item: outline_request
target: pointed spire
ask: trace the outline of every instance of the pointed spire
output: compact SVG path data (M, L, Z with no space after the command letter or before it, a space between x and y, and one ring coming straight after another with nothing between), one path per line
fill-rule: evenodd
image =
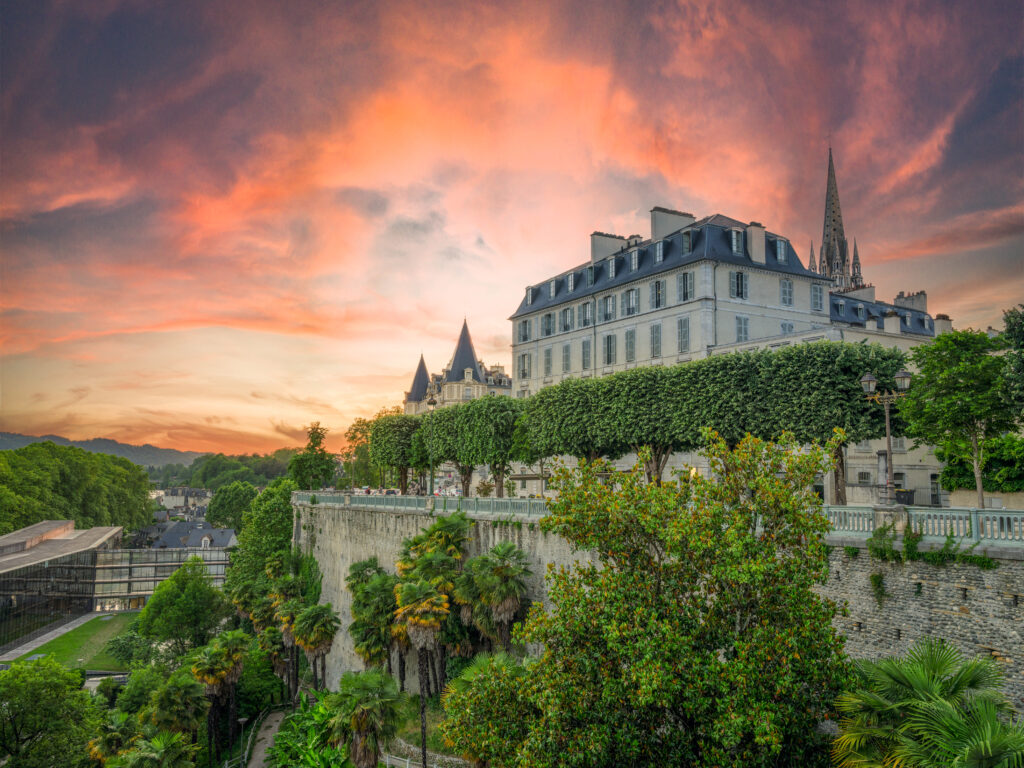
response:
M423 355L421 354L418 365L416 369L411 387L406 397L406 402L419 402L425 399L429 381L429 377Z
M855 238L854 247L854 251L852 267L852 284L855 286L859 286L863 285L863 280L860 259L856 240Z
M813 239L810 244L809 254L808 261L808 269L812 272L817 272L814 252Z
M829 151L827 180L822 242L827 245L834 238L840 245L840 249L844 251L846 241L832 151L830 146Z
M445 378L445 382L459 382L464 380L464 372L467 368L471 370L472 378L481 384L485 381L479 365L477 356L469 333L467 320L463 324L456 347Z

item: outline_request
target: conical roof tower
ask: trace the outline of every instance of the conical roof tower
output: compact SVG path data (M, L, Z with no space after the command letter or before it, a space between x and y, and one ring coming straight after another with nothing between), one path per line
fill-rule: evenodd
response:
M419 402L425 399L429 380L429 376L422 353L418 365L415 372L411 387L405 398L406 402Z
M821 273L830 276L843 288L850 284L850 267L847 242L844 228L832 151L829 146L828 167L823 228L823 236L819 261L821 265Z
M854 287L859 287L863 285L863 280L860 259L856 240L855 238L854 247L854 252L852 266L851 282Z
M484 379L469 332L467 322L464 321L454 353L445 376L445 382L458 382L464 380L464 372L467 368L471 370L472 379L480 383L484 383Z
M810 246L808 261L808 269L812 272L817 272L817 269L815 261L813 241L812 239Z

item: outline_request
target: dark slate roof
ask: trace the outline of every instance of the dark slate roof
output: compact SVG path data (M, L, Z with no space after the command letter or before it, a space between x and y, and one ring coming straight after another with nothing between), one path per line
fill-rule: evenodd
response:
M883 302L865 300L840 293L830 293L830 317L832 321L865 328L871 330L884 330L884 316L892 310L901 316L901 332L926 336L934 336L934 325L931 316L924 312ZM864 306L864 319L860 317L858 310L860 306Z
M472 371L472 378L480 383L484 383L484 379L470 336L467 322L464 320L455 351L445 379L446 382L458 382L464 380L464 370L469 367Z
M796 253L791 242L772 232L766 232L765 264L755 264L744 246L744 254L733 254L728 230L739 228L745 231L747 224L720 214L716 214L700 220L663 238L663 261L655 264L655 241L649 239L625 248L616 254L616 276L610 280L608 276L608 258L582 264L555 277L556 289L554 299L549 294L550 278L534 286L533 304L527 304L525 295L510 319L608 291L640 279L706 260L714 260L731 266L764 269L782 273L821 279L819 275L807 269ZM786 242L787 256L785 264L777 260L775 241L782 239ZM639 248L640 255L638 269L634 273L629 270L629 252ZM586 268L594 266L594 285L586 287ZM690 252L683 252L684 234L688 232L691 238ZM568 292L568 277L570 273L575 275L573 292Z
M421 354L411 387L405 399L409 402L417 402L421 401L425 398L429 381L429 375L425 363L423 355Z
M185 542L185 546L189 548L201 548L203 539L208 536L211 540L209 546L216 548L225 548L234 544L235 532L233 529L206 528L192 530Z
M151 548L200 548L203 536L209 535L213 540L210 546L217 547L226 547L235 533L233 529L222 529L214 528L207 523L191 521L178 521L168 527L154 543Z

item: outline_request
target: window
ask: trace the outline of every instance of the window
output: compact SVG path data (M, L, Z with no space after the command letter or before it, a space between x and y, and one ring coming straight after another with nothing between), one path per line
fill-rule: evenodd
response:
M609 334L604 337L603 344L603 365L613 365L616 361L616 336L613 334Z
M677 300L681 302L691 301L694 297L694 276L693 272L685 272L677 275Z
M898 437L894 436L890 439L892 439L892 449L895 451L906 451L906 444L905 437L901 436Z
M811 309L817 311L822 311L824 302L823 298L824 294L823 286L818 284L811 285Z
M749 292L748 279L745 273L737 271L730 271L729 275L730 281L730 297L734 298L745 299L749 298Z
M524 353L519 356L519 378L523 380L531 378L531 355L528 353Z
M608 259L608 271L609 279L614 279L616 275L616 261L615 257L613 257Z
M546 377L551 376L552 370L552 351L551 347L548 347L543 350L543 375Z
M593 316L594 304L591 302L587 302L579 306L578 311L581 327L587 327L593 324Z
M581 347L581 366L583 370L589 370L591 366L591 339L583 339Z
M856 313L858 317L861 321L864 321L866 315L865 306L862 304L858 304L856 307Z
M560 331L564 332L573 330L573 319L574 315L573 310L571 307L560 310Z
M736 316L736 342L744 342L749 340L749 318Z
M571 365L571 344L563 344L562 351L562 369L563 373L570 371Z
M623 310L624 316L631 316L637 314L639 310L638 289L634 288L623 291Z
M592 287L594 283L594 269L593 265L587 267L585 271L586 277L586 287Z
M602 300L602 321L609 321L614 320L616 315L615 304L615 295L604 296Z
M650 344L651 353L650 354L651 358L661 358L661 323L658 324L652 324L650 331L651 335Z
M857 483L864 485L871 485L872 476L870 471L859 471L857 478L858 478Z
M528 305L532 305L534 296L532 287L528 287L526 290L526 301Z
M678 353L684 353L689 352L690 348L689 317L679 317L677 322Z
M787 242L781 239L777 239L775 244L776 246L776 254L777 262L781 264L787 263L788 251Z
M639 264L639 250L633 250L630 255L630 271L634 272L638 270Z
M556 280L552 279L549 283L549 297L554 299L556 294Z
M518 338L519 342L526 342L530 340L530 320L523 320L519 322L518 329Z
M688 231L682 234L682 253L685 255L690 253L692 249L692 233Z
M781 323L781 334L786 335L794 333L794 324L791 322L787 322L785 321Z
M545 313L541 319L541 335L545 337L552 335L554 332L554 315L551 313Z
M635 329L627 329L625 332L625 362L635 362Z
M651 290L650 305L651 309L657 309L662 308L665 304L665 281L657 280L651 284Z
M664 259L664 241L658 241L655 246L655 263L661 263Z
M906 487L906 477L905 473L901 472L894 472L893 477L893 481L896 488L905 489Z
M732 252L735 254L743 254L743 233L739 230L730 230L731 246Z
M780 303L784 306L793 306L793 284L792 280L786 279L780 279Z
M567 277L567 289L570 293L574 291L575 287L575 273L570 273Z
M464 386L464 392L463 399L473 399L473 390L471 386Z
M838 312L842 316L845 312L845 300L840 300L837 302Z

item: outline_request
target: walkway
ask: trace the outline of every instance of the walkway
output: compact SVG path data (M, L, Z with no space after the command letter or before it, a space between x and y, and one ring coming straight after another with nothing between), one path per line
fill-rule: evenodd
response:
M267 751L272 744L275 736L284 718L291 711L278 710L270 713L263 722L254 744L252 753L247 768L266 768L270 763Z
M0 655L0 662L10 662L38 648L51 640L63 635L72 630L99 616L110 615L106 613L90 613L77 618L23 644Z

